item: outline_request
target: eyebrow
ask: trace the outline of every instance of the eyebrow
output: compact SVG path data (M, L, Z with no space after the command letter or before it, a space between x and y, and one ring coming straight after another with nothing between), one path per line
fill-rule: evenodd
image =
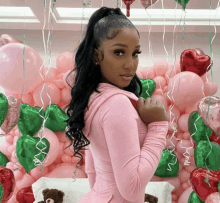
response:
M117 46L128 47L126 44L118 43L115 44L110 47L114 46ZM134 48L140 48L142 46L138 45Z

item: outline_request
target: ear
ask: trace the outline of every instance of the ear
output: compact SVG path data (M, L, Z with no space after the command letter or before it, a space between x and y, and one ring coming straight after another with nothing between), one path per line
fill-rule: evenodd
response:
M64 192L60 191L58 191L58 194L61 198L65 195Z
M98 59L99 57L99 50L95 49L94 50L94 60L97 62L100 60Z
M50 191L50 189L46 188L48 189L45 189L42 191L43 195L44 197L46 193Z

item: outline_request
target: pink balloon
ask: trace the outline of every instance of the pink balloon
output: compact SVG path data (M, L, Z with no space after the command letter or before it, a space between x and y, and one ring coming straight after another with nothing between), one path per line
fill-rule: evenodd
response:
M164 95L163 90L158 88L159 89L157 89L154 91L153 96L156 95L164 96L162 95Z
M188 132L184 132L183 135L183 139L188 140L189 140L191 136L189 132L187 131Z
M72 96L71 98L71 90L68 88L63 88L61 91L61 97L64 102L69 104L71 100Z
M175 145L176 147L176 145L178 141L179 140L177 140L174 138L171 139L171 137L168 137L166 140L166 148L169 149L173 149L173 145Z
M181 115L178 121L179 128L183 131L188 131L188 124L189 114L185 114Z
M163 181L164 181L168 182L175 187L173 191L174 193L180 186L180 182L178 178L179 177L173 177L171 178L163 178L162 182Z
M202 79L204 83L209 81L210 74L211 73L207 72L205 74L201 76L201 80Z
M196 103L186 108L185 111L186 114L191 114L193 110L194 111L197 111L198 102L196 102Z
M72 161L71 157L66 154L63 154L61 157L62 162L67 163L71 163L71 159Z
M33 178L36 180L37 180L42 177L48 173L48 167L45 168L44 166L42 173L41 170L40 172L41 166L37 166L37 167L31 170L30 173L30 174L32 177Z
M162 76L157 76L152 80L154 80L156 84L156 88L158 88L163 89L167 84L166 79Z
M165 76L166 81L167 79L167 84L171 78L177 74L180 73L180 66L176 61L173 67L173 65L169 65L167 70L164 76Z
M160 60L156 62L155 63L153 67L155 71L157 77L158 76L163 76L165 74L169 67L169 65L166 60L162 59L163 60Z
M174 104L180 109L185 110L184 108L190 106L199 101L203 97L203 93L202 89L203 83L202 79L196 74L192 72L185 71L179 73L172 78L171 79L168 85L168 90L169 94L173 99Z
M40 56L35 50L28 46L23 44L17 43L9 43L0 48L0 65L1 63L0 70L0 84L4 89L13 93L20 94L22 93L23 86L23 79L25 82L24 91L23 93L26 94L32 91L43 82L39 72L40 69L43 64L43 62ZM25 53L24 57L25 65L25 78L23 78L23 51L25 47Z
M56 78L58 74L59 73L57 69L55 68L49 67L51 68L44 67L43 69L43 73L42 75L46 81L46 82L50 83L49 82L53 83L53 82Z
M145 9L154 4L159 0L140 0L142 5Z
M68 71L73 69L74 68L75 60L74 54L69 52L66 52L62 53L57 57L56 62L56 67L58 71L62 73L66 73Z
M181 183L183 183L187 181L190 177L190 173L183 169L183 171L182 169L179 173L179 179Z
M42 98L44 105L44 110L46 110L46 108L49 104L50 99L48 98L47 94L49 94L51 98L51 104L58 104L60 101L60 97L61 95L60 90L57 86L52 83L45 83L45 85L43 84L36 89L33 93L33 98L36 104L41 107L42 106L41 97L41 93L43 85L44 85L44 88L42 94Z
M63 81L65 86L70 89L71 89L72 85L73 87L75 82L76 71L71 71L73 72L69 71L65 73L63 77ZM68 81L68 85L67 83Z
M180 116L180 112L179 109L174 106L170 106L172 107L168 108L167 114L168 118L168 121L172 122L173 121L177 122Z
M154 69L155 68L150 67L146 67L142 70L143 78L144 79L149 79L147 78L152 79L156 76Z
M189 147L188 152L191 154L192 151L194 151L194 147L192 142L189 140L181 140L177 143L176 148L178 152L179 153L183 155L185 152L187 147L188 149Z
M25 174L22 178L21 180L16 181L16 186L19 190L23 188L31 186L35 181L31 175L27 174Z
M188 203L188 200L190 195L193 191L192 187L187 188L184 192L183 192L179 198L178 203Z
M7 34L3 34L2 36L1 34L0 42L0 46L3 45L10 43L22 43L23 45L23 42L12 37L12 36Z
M33 98L31 94L23 94L22 98L22 102L28 104L30 104L32 102Z
M212 96L217 93L218 89L218 87L216 83L209 81L211 82L208 82L204 83L204 90L205 96Z
M65 142L64 147L64 153L68 155L69 156L73 156L74 152L73 150L73 146L71 145L72 146L68 147L70 145L70 141L66 141L68 142Z
M213 192L215 193L211 193L207 198L205 201L205 203L219 203L220 201L220 193L218 192Z

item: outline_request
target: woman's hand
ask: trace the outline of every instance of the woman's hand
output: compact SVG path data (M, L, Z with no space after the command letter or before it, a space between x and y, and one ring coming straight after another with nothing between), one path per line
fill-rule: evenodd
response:
M168 120L164 105L158 100L154 98L147 98L145 101L145 99L141 97L138 99L137 106L137 110L143 122L147 125L153 122L164 121L168 121Z

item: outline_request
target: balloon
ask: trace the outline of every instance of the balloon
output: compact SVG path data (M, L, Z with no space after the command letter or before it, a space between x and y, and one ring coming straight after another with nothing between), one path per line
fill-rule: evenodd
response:
M199 111L194 111L190 114L188 122L188 130L191 135L193 140L197 143L202 140L207 140L211 136L212 130L207 126L204 123L198 112Z
M167 60L163 59L161 60L160 60L156 62L155 63L153 67L154 70L156 74L156 76L163 76L171 66L167 63ZM152 0L148 0L150 1Z
M6 90L16 94L21 94L23 87L23 80L24 82L24 89L23 93L26 94L32 91L43 82L39 72L40 69L43 64L43 62L39 54L35 50L28 46L23 44L17 43L10 43L5 45L0 48L0 65L1 63L0 70L0 85ZM23 50L24 52L24 60L25 64L23 66ZM25 76L23 76L23 69L25 66Z
M187 188L184 192L183 192L179 198L178 203L187 203L188 201L188 199L190 195L193 190L192 187Z
M220 168L220 145L214 142L208 142L210 141L201 140L196 146L194 155L195 161L196 166L201 168L204 167L204 168L208 167L208 168L213 170L214 171L218 171ZM219 161L216 161L217 160Z
M204 203L202 200L201 201L197 194L193 191L190 195L188 201L188 203Z
M8 101L4 94L0 93L0 126L1 126L5 119L8 111L9 106Z
M163 153L158 166L156 171L154 175L161 177L174 177L178 175L179 167L179 162L175 154L175 153L168 149L164 149L163 152Z
M75 83L75 81L76 71L68 71L68 73L67 71L65 75L64 73L63 79L64 85L69 88L73 87Z
M144 67L146 68L142 69L143 79L154 79L155 75L156 76L154 68L150 67Z
M6 165L9 161L7 157L8 156L5 156L0 150L0 166L6 166Z
M162 76L156 76L154 79L154 80L156 84L156 88L159 89L157 88L163 89L167 84L166 79Z
M175 0L178 4L182 5L182 9L185 10L186 6L186 4L190 1L188 0Z
M156 3L158 0L140 0L141 3L144 8L146 9L150 6Z
M43 76L45 80L45 82L49 82L47 83L52 82L53 84L53 82L56 78L56 77L58 74L58 70L55 68L49 67L51 68L44 67L43 70Z
M218 87L216 83L209 81L210 82L205 82L204 85L204 92L205 96L211 96L215 94L216 94L217 90L218 92Z
M192 72L184 71L186 72L181 72L172 77L169 81L167 92L169 93L167 93L172 100L176 107L180 109L191 106L195 103L199 101L203 98L203 92L202 87L204 83L203 82L201 78L196 74Z
M0 167L0 183L2 186L4 191L4 195L3 195L1 203L7 203L7 202L11 197L13 194L15 186L15 180L13 172L9 169L5 167L1 166Z
M199 55L195 50L191 49L186 49L188 50L183 51L181 55L180 65L182 73L184 71L189 71L199 75L200 76L204 75L205 73L209 71L211 67L210 64L211 60L209 56L205 55Z
M182 115L181 115L178 121L178 124L181 130L184 131L188 131L188 124L189 114L184 114Z
M23 189L19 190L16 196L17 201L20 203L25 203L23 202L28 203L33 203L35 200L33 193L32 186L28 186L30 187L21 188Z
M207 97L203 98L202 98L198 104L198 111L202 118L202 119L206 125L210 127L219 137L220 135L220 100L218 97L214 96Z
M140 96L141 97L145 99L152 96L156 87L156 82L155 84L154 80L150 79L141 79L139 78L141 82L142 86L142 92ZM139 85L138 87L138 93L140 90Z
M215 132L212 132L211 137L209 139L210 141L218 143L220 146L220 136L217 136Z
M58 106L55 104L51 104L51 106L48 106L45 112L45 118L47 118L45 125L46 127L55 132L64 131L67 125L67 123L65 121L69 118L65 112Z
M202 49L198 48L194 49L197 53L199 55L205 55L205 54Z
M73 69L74 67L75 58L73 54L74 53L67 52L63 52L65 53L62 53L57 57L56 62L56 67L57 71L61 72L59 73L64 73L68 71Z
M0 42L0 46L3 45L10 43L22 43L23 45L23 42L12 37L12 36L7 34L3 34L2 36L1 34Z
M127 17L131 16L130 15L130 5L136 0L123 0L123 1L126 5L127 13Z
M27 104L20 104L20 107L21 111L19 120L17 125L21 134L26 135L34 136L40 129L43 123L43 118L40 117L38 110L34 108Z
M219 192L215 192L211 194L207 197L207 198L205 202L206 203L219 203L220 201L220 193Z
M24 168L27 174L30 170L31 170L37 166L38 165L35 165L36 158L42 162L44 162L43 161L48 153L50 146L50 144L46 138L43 138L40 143L40 138L38 137L32 137L29 135L21 135L17 141L16 148L16 152L18 160Z
M8 97L9 107L5 120L2 125L1 128L5 133L6 134L7 134L17 125L20 115L20 110L19 103L17 101L16 97L12 96L10 96Z
M218 173L211 170L210 171L209 175L208 173L208 178L209 184L205 181L207 177L207 174L206 174L208 170L204 168L198 168L194 170L193 170L191 174L190 175L190 181L192 185L193 189L202 201L205 201L210 194L216 192L218 192L218 184L220 176L220 170Z
M0 201L1 203L4 193L4 189L1 183L0 186Z

